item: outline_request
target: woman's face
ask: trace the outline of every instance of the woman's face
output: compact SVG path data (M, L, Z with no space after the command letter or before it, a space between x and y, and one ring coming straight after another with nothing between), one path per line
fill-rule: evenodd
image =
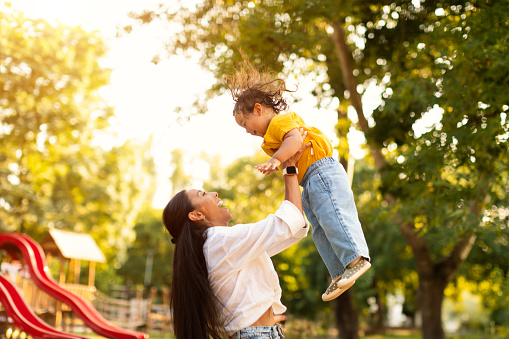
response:
M227 207L222 207L222 200L218 196L217 192L205 192L200 190L192 189L187 191L187 195L195 209L189 213L189 218L194 221L198 221L202 220L215 226L227 226L232 217Z

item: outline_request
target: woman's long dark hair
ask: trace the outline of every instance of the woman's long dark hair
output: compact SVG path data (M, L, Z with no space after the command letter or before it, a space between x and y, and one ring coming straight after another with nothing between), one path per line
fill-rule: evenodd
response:
M163 212L163 223L173 238L175 245L173 261L172 286L170 297L170 304L173 314L174 333L177 339L219 339L224 337L224 327L220 320L219 303L211 288L208 278L208 273L203 250L203 246L206 239L206 225L191 221L187 214L195 209L184 190L175 195L169 202Z

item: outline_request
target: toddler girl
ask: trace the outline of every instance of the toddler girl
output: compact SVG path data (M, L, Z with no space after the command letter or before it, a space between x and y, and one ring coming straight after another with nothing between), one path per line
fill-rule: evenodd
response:
M289 92L283 79L273 79L267 74L261 74L245 59L245 68L241 68L235 75L227 78L228 84L235 102L233 114L238 125L254 136L262 137L263 141L261 146L265 153L271 157L266 163L255 166L258 170L267 175L275 171L302 146L299 127L308 132L303 144L311 142L312 146L304 152L296 167L281 168L284 174L298 174L299 185L303 187L302 198L305 214L312 226L312 236L319 253L333 280L321 298L325 301L333 300L353 285L358 278L371 267L368 247L359 220L352 192L346 172L341 164L331 157L333 149L330 140L319 129L306 125L302 118L294 112L282 113L288 106L286 100L282 96L284 92Z

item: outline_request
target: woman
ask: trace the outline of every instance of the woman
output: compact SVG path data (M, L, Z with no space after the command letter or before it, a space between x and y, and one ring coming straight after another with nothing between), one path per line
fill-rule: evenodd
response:
M192 189L179 192L170 200L163 213L163 223L173 237L172 241L175 245L173 264L172 287L170 302L173 312L174 333L177 339L223 338L225 334L230 338L283 338L281 328L274 320L274 311L277 315L287 310L280 300L281 292L278 278L271 261L270 257L293 245L307 234L309 227L303 215L300 189L296 173L292 170L305 149L309 148L312 144L305 144L294 156L283 163L283 168L289 167L284 176L285 188L285 198L276 213L256 223L227 226L232 216L227 208L223 208L217 193Z

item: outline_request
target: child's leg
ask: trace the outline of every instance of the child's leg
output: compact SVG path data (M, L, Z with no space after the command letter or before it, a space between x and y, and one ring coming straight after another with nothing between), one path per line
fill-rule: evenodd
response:
M316 246L321 258L325 264L329 273L333 279L339 277L341 273L346 269L338 259L327 238L324 232L313 213L306 198L305 200L303 195L303 208L306 216L308 220L311 225L312 237L315 244L321 244Z
M353 196L346 173L341 165L335 161L325 163L316 168L307 179L304 186L303 201L306 215L313 228L312 235L320 254L331 274L333 281L322 298L326 300L332 300L355 283L356 279L368 269L370 265L366 260L358 261L363 257L369 260L369 252L358 217ZM346 266L352 267L345 271ZM332 263L335 259L339 263ZM337 257L334 259L332 253ZM351 278L347 280L340 278ZM344 274L344 277L337 278Z
M369 259L369 251L358 216L351 188L345 170L338 162L334 161L322 164L313 171L306 183L303 194L303 202L306 206L306 217L317 220L314 222L310 221L313 227L321 230L313 230L313 239L315 240L315 233L323 235L315 241L316 246L328 248L327 242L344 268L357 258L362 257Z

